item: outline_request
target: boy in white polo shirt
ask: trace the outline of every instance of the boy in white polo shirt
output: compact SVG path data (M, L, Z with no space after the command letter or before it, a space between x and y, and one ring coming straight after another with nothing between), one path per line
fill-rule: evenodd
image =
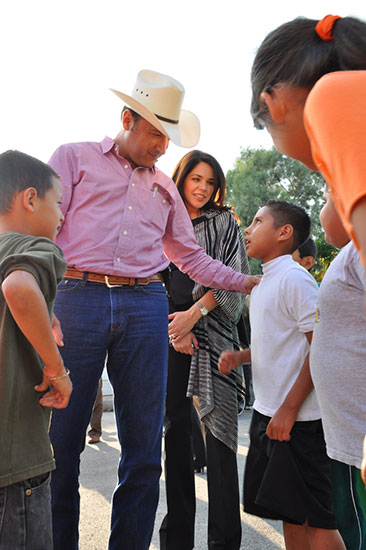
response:
M251 349L238 352L225 351L221 356L219 366L221 372L226 374L243 362L252 362L253 382L255 397L250 434L250 446L247 458L244 483L244 511L261 517L283 520L286 550L331 550L345 549L337 529L333 511L329 460L326 453L318 403L314 392L309 369L309 349L315 317L317 297L317 285L313 277L302 267L292 259L291 254L309 237L311 225L309 216L301 207L282 201L268 201L256 214L251 225L245 231L248 256L262 259L263 276L261 282L252 292L250 303Z

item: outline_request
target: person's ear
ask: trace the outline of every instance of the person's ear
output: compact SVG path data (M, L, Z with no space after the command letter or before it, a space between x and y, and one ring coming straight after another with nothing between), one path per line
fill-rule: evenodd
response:
M122 115L122 126L125 131L131 130L133 126L134 122L134 120L130 111L129 110L125 110Z
M25 209L29 212L34 212L35 208L35 204L38 196L37 190L35 188L31 187L26 189L23 192L23 205Z
M292 238L294 232L293 227L291 224L286 224L282 226L281 227L279 233L279 240L281 241L285 241L291 238Z
M280 124L284 121L286 110L283 94L281 88L273 87L272 89L267 91L263 91L260 96L261 101L266 104L271 118L274 123Z

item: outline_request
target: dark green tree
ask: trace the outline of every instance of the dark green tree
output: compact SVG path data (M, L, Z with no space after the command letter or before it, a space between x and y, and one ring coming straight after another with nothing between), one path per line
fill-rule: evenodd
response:
M312 231L313 237L324 243L322 236L322 231L319 220L319 213L322 206L322 199L324 187L324 180L319 173L308 169L299 162L280 153L274 148L269 150L248 148L242 150L235 163L234 168L227 173L227 191L226 202L232 205L241 222L243 229L250 224L257 210L268 199L280 199L300 205L306 209L312 220ZM259 273L259 262L250 260L251 268L253 273ZM322 250L329 252L329 248L323 247Z

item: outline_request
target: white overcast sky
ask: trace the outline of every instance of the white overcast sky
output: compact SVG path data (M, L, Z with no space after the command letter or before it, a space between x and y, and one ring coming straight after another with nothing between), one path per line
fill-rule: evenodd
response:
M366 0L294 0L288 1L256 0L84 0L4 0L0 7L1 96L0 107L0 152L13 147L47 161L56 147L62 143L87 140L100 141L106 134L113 138L119 132L121 101L109 91L109 87L131 93L138 70L147 68L168 74L182 82L186 91L184 107L196 113L201 120L201 137L198 147L216 156L225 172L232 167L242 147L270 147L271 143L265 132L253 129L249 113L250 98L249 77L251 65L255 51L266 34L281 23L301 15L317 19L329 13L356 16L366 20ZM186 150L171 144L166 154L157 165L169 175Z

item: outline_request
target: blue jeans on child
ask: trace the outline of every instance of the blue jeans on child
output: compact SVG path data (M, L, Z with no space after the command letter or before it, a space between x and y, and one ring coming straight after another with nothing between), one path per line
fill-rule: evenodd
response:
M78 550L79 496L78 486L80 454L84 450L86 431L106 357L108 374L113 387L117 428L122 451L118 472L118 484L113 496L109 549L148 550L151 539L159 493L159 480L161 472L161 444L166 382L168 342L168 306L165 288L158 282L143 286L109 288L104 284L67 279L60 283L54 311L61 322L65 345L61 350L65 365L70 369L73 389L69 405L66 409L54 411L50 433L57 465L51 482L54 541L54 550Z
M52 550L52 530L50 484L50 474L46 473L8 486L0 488L0 550Z

